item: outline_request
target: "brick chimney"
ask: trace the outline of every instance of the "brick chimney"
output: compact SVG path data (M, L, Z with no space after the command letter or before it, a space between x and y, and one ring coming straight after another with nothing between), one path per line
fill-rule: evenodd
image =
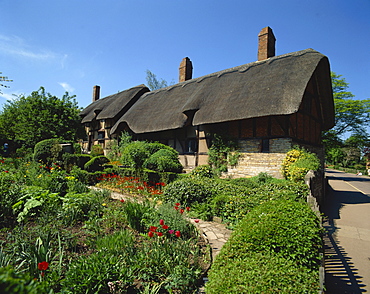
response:
M93 102L97 101L100 97L100 86L96 85L93 88L93 95L92 100Z
M179 82L183 82L187 80L192 79L192 71L193 69L191 60L187 57L183 58L180 64L179 71Z
M258 47L258 61L264 60L269 58L275 56L275 43L276 39L270 27L264 27L260 32L258 36L259 40Z

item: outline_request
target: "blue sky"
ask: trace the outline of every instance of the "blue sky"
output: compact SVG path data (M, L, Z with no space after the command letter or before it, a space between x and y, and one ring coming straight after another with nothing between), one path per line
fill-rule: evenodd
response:
M345 77L356 99L370 98L370 0L288 0L284 1L270 0L261 1L235 0L224 1L210 0L107 0L103 1L87 0L0 0L0 72L12 79L8 89L1 88L0 104L17 95L23 94L27 95L43 86L51 94L61 97L66 90L77 99L79 106L84 107L91 103L93 85L101 85L101 98L146 82L146 69L169 82L178 82L178 68L182 58L189 56L193 63L193 78L250 62L257 60L258 33L263 27L271 26L276 38L276 55L312 48L328 56L333 71Z

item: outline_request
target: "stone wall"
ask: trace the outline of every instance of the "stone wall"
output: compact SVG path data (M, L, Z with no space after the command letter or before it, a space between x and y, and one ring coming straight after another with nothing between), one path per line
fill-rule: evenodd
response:
M290 150L292 146L292 140L288 138L278 138L274 139L270 139L269 142L270 151L265 153L261 153L261 140L257 139L239 140L238 144L241 155L238 164L233 167L229 167L228 172L223 175L234 178L255 176L262 172L264 172L276 178L282 178L281 167L282 162L286 155L286 152Z

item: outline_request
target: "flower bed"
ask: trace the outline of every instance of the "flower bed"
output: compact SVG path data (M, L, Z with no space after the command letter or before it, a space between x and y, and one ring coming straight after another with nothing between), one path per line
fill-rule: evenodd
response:
M75 172L70 174L55 165L46 166L35 162L26 162L21 159L8 159L0 161L0 192L2 192L0 200L0 240L3 244L0 253L0 287L10 293L84 293L140 293L155 288L162 291L174 293L190 293L196 289L198 280L208 265L204 258L209 253L207 247L199 237L196 228L188 222L185 215L189 210L173 203L165 203L159 206L142 196L142 202L112 200L107 190L90 191L78 180L79 174ZM164 183L151 185L137 178L116 176L105 174L101 179L104 185L143 195L155 196L160 194Z

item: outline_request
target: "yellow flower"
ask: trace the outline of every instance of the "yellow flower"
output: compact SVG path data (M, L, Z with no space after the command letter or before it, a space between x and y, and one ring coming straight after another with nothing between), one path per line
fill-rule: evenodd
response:
M106 203L102 203L102 206L106 206L107 204Z

